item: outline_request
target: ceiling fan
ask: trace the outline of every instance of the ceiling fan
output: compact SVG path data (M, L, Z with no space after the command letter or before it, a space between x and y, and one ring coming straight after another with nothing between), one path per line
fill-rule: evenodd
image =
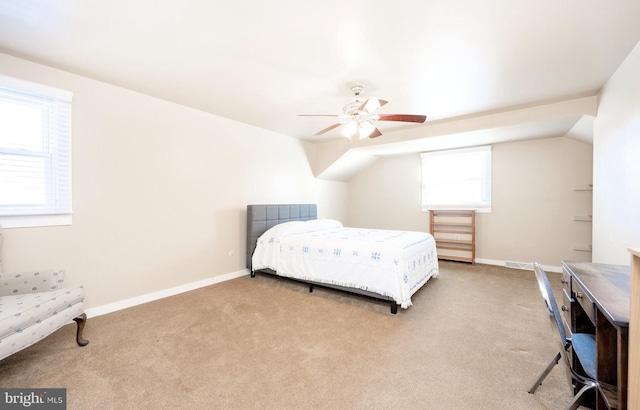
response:
M364 88L362 85L356 85L350 88L356 98L356 100L345 105L342 110L343 114L298 114L298 116L317 116L338 117L340 121L315 133L314 135L320 135L338 127L344 125L341 134L350 140L356 135L360 139L367 138L374 138L383 135L372 122L377 121L387 121L404 122L423 123L426 119L426 115L394 114L376 114L373 112L388 102L374 97L367 98L364 102L358 99Z

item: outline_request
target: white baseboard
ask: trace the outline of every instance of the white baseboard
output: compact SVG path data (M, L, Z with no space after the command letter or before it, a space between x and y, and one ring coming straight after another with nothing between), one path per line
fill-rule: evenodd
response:
M532 262L516 262L517 264L522 265L522 268L514 267L508 265L507 261L503 261L486 259L480 259L476 258L475 262L478 263L483 264L500 266L507 267L514 269L530 270L534 270L528 266L532 264ZM560 273L562 272L562 268L558 266L552 266L542 265L543 269L548 272L553 272Z
M241 277L249 274L249 270L245 269L239 271L213 277L198 281L159 291L139 296L89 309L85 311L88 318L99 316L142 304L157 300L189 291L219 283Z

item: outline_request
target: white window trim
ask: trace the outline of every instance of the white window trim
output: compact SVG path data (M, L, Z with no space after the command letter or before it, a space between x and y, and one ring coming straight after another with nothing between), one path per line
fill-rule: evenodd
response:
M8 88L22 91L23 92L42 96L68 102L71 102L73 97L73 93L68 91L19 79L11 77L0 75L0 87Z
M33 215L0 215L0 225L4 228L35 227L44 226L59 226L72 224L72 212L61 214ZM11 77L0 75L0 87L9 89L18 90L22 92L71 103L73 98L73 93L68 91ZM69 173L71 176L72 168L71 157L69 157ZM72 192L71 180L69 180L69 191ZM71 151L69 151L69 156L71 155ZM72 136L69 136L70 141Z
M474 210L480 213L491 213L491 163L488 163L488 169L489 177L487 181L488 182L489 198L489 204L484 206L473 204L475 205L466 206L457 204L445 205L441 205L425 204L423 200L421 199L421 207L422 211L437 210ZM422 164L426 160L424 159L431 156L457 154L462 154L468 152L491 151L492 147L490 146L479 146L477 147L427 152L421 153ZM422 198L424 187L424 180L421 185L421 197ZM424 172L421 168L422 178L424 178Z

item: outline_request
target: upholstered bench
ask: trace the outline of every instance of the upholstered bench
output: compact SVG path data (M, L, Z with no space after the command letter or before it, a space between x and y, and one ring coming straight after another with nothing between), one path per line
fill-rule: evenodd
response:
M62 287L64 280L64 270L42 270L33 272L7 273L2 273L1 257L2 231L0 227L0 360L39 341L73 320L77 322L76 342L82 347L89 342L81 337L86 319L83 306L84 296L84 290L82 286L77 286L66 288Z

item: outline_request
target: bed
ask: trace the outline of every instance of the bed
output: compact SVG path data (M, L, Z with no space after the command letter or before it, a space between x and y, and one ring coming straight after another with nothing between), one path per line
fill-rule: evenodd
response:
M334 220L317 219L317 206L313 204L275 204L271 205L247 205L247 245L246 262L253 278L257 272L279 275L306 283L312 293L314 284L389 301L392 313L396 314L398 305L405 309L412 305L411 296L432 278L438 276L439 270L434 238L430 234L422 232L349 228Z

